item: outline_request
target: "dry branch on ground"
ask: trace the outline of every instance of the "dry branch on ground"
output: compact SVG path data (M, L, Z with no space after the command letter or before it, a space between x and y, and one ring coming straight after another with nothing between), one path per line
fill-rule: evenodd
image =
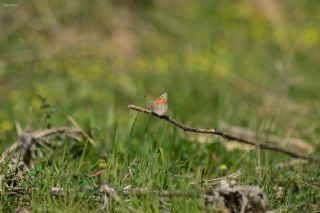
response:
M48 156L49 153L52 153L52 150L63 143L65 138L69 138L75 141L81 141L88 136L83 134L83 130L81 128L65 127L58 127L54 128L34 131L26 131L21 134L16 142L15 142L2 153L0 160L0 169L5 170L8 175L13 175L19 172L21 173L25 173L29 170L29 166L32 166L35 159L40 157Z

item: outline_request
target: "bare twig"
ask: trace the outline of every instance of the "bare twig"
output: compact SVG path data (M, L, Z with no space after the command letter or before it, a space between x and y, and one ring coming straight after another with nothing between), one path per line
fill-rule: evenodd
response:
M26 131L22 132L17 141L8 148L3 152L0 158L0 170L1 172L4 168L8 168L8 174L15 174L19 172L24 175L28 170L28 167L33 164L33 160L38 156L39 157L43 156L43 150L45 150L47 156L52 148L49 147L59 145L58 141L52 140L57 137L65 136L72 139L76 141L81 141L81 138L85 138L88 139L87 136L81 128L65 127L56 127L58 128L45 129L43 130L31 131L31 128ZM42 152L38 146L42 148Z
M51 135L59 134L63 133L68 134L81 134L81 132L79 128L65 127L56 127L58 128L54 128L48 129L35 131L33 132L33 136L35 139L45 137L47 137Z
M141 107L133 105L129 105L128 108L129 108L136 111L141 112L155 116L167 121L168 122L184 130L185 131L193 132L207 134L211 134L219 136L229 141L235 141L240 143L247 144L254 146L255 146L259 144L260 149L270 150L273 151L282 153L290 156L294 158L304 159L309 161L312 162L319 162L320 160L320 159L312 157L302 155L298 153L284 149L275 145L267 144L263 144L256 141L253 141L241 138L225 133L214 128L212 129L191 127L183 124L179 122L167 115L159 115Z
M69 116L68 117L69 121L75 126L79 129L81 130L81 132L86 139L94 146L96 145L95 141L87 134L75 120L73 117Z
M236 179L240 177L242 175L240 170L236 171L236 172L226 176L212 179L207 180L208 183L210 183L210 185L215 185L219 183L223 180Z
M260 144L257 144L256 147L256 171L257 179L257 183L260 187L261 183L261 175L262 171L261 166L261 155Z
M318 187L309 183L303 181L299 182L301 183L308 186L318 190L320 191L320 187Z
M308 161L300 159L293 159L289 161L281 162L275 165L276 168L281 169L288 167L292 167L291 168L298 165L302 165L308 163Z
M278 146L289 145L292 150L298 151L305 154L310 154L315 150L315 146L313 144L309 143L301 138L291 137L292 133L293 130L290 130L289 134L288 132L285 137L280 137L276 135L269 132L267 132L263 131L259 132L259 137L257 137L256 132L248 128L243 127L239 126L233 126L223 121L219 122L219 126L227 131L228 131L228 133L233 135L237 135L237 137L244 138L254 141L258 141L266 143L272 143L278 145ZM262 139L263 137L263 141L259 141ZM305 132L305 130L302 131Z

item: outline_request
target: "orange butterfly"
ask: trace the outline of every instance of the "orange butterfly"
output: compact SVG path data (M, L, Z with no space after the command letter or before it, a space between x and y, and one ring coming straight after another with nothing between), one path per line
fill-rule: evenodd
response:
M167 102L168 100L168 96L166 92L165 92L158 98L154 101L148 105L148 109L152 111L152 112L162 116L163 115L167 112L168 108Z

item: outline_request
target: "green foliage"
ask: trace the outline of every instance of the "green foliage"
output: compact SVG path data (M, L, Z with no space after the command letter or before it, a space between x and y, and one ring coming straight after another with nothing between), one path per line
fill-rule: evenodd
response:
M274 134L284 138L292 137L305 139L314 146L313 155L319 155L319 127L320 111L318 94L320 90L319 60L320 36L320 5L315 1L242 1L153 1L149 0L127 1L85 1L81 2L72 1L17 1L18 7L8 8L0 6L0 95L0 151L4 150L16 137L15 126L26 126L30 107L33 112L33 129L67 125L67 116L71 115L90 133L97 143L96 149L89 147L78 155L56 152L56 159L51 162L39 162L31 174L32 178L24 181L21 186L36 187L40 189L17 200L9 196L1 196L0 205L4 205L7 210L13 210L23 201L30 202L35 209L54 211L63 209L67 212L97 210L97 202L89 199L87 193L73 193L72 191L104 183L120 188L127 186L169 190L192 190L207 186L206 180L223 176L241 168L243 175L239 180L239 184L256 184L255 166L255 152L251 151L236 165L237 160L246 152L240 149L229 150L214 137L210 143L197 143L202 139L193 137L158 119L127 110L127 105L132 103L143 106L165 91L169 94L169 114L178 120L191 126L223 128L223 123L248 128L257 133L257 138L261 133ZM320 166L313 164L299 164L292 167L278 168L277 163L286 162L291 159L280 154L262 151L263 187L269 199L269 209L292 212L320 211ZM158 211L159 204L157 196L133 197L124 205L110 204L111 211L128 212L127 205L143 211ZM192 212L203 211L204 205L201 199L172 198L169 203L172 212ZM64 187L70 191L69 196L60 199L50 196L51 186ZM284 199L276 199L278 187L285 187ZM96 169L106 170L101 177L89 176ZM201 186L202 178L206 183Z

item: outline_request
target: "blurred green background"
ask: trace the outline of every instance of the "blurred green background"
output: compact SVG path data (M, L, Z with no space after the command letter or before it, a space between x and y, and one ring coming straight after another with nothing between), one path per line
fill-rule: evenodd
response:
M184 149L185 143L176 140L175 128L155 119L151 120L146 116L139 116L136 121L135 132L130 132L137 113L128 110L127 104L145 105L164 92L169 92L169 115L184 123L198 127L212 127L225 128L223 124L247 128L258 133L274 134L284 138L302 138L314 146L313 154L319 153L320 119L319 95L320 87L320 5L318 1L277 0L202 1L180 0L174 1L134 0L104 1L100 0L42 1L2 0L0 8L0 140L6 145L16 137L16 123L26 126L30 107L34 113L34 128L42 128L47 125L56 126L68 124L67 116L71 115L96 138L101 154L109 152L115 139L126 142L129 132L132 137L129 155L133 158L139 151L147 133L156 145L168 152L169 159L176 159L184 155L187 160L193 153L203 150L195 145ZM216 153L218 160L230 166L240 157L239 153L232 157L224 152ZM215 157L209 165L214 166ZM9 6L4 4L10 2L14 5Z
M316 134L304 134L303 128L318 128L320 79L319 69L320 57L319 49L320 45L320 4L316 1L192 1L155 1L151 0L89 1L78 2L73 0L64 2L10 0L14 6L6 6L2 0L0 17L0 126L1 138L15 131L15 122L26 123L29 106L36 111L42 106L38 96L46 97L56 112L53 118L59 120L58 124L65 120L68 114L104 130L118 122L125 126L133 115L127 108L129 102L144 106L165 91L169 94L169 114L185 122L193 125L215 127L222 120L230 124L250 127L256 129L261 126L261 122L272 122L267 128L285 135L289 130L299 136L315 138Z

